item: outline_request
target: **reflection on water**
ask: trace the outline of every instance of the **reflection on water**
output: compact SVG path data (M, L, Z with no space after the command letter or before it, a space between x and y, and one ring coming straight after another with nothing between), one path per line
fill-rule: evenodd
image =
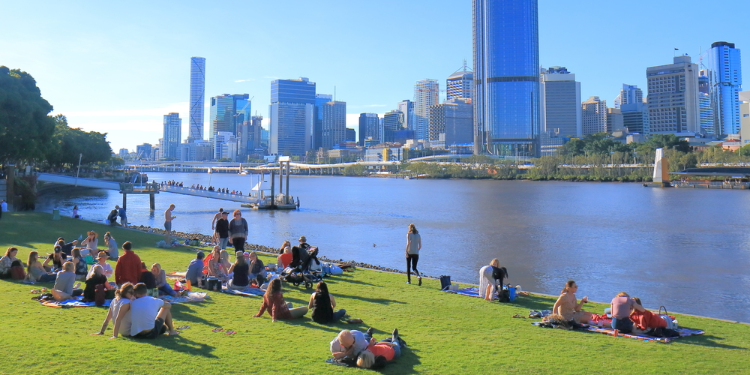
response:
M746 292L750 286L750 232L746 230L750 208L750 193L743 191L644 188L637 184L501 181L422 180L332 177L291 177L291 194L301 198L301 210L270 212L242 210L251 228L249 242L275 246L303 235L328 258L359 261L403 269L407 224L414 223L422 234L423 242L419 270L434 276L445 274L460 282L478 283L478 269L496 257L509 269L510 283L522 285L523 289L556 295L569 278L580 284L579 295L606 302L621 290L640 297L649 309L663 305L674 311L749 322L750 318L750 298ZM135 225L162 226L162 214L171 202L177 205L174 230L210 234L212 216L220 207L231 210L240 208L237 203L163 193L156 197L157 212L149 212L148 196L128 195L128 219ZM114 191L76 190L44 196L37 209L48 211L57 206L67 215L76 203L85 219L102 221L114 205L123 203L121 195ZM212 185L249 192L251 183L250 176L213 174ZM183 181L186 186L198 183L208 185L208 174L148 174L152 179Z

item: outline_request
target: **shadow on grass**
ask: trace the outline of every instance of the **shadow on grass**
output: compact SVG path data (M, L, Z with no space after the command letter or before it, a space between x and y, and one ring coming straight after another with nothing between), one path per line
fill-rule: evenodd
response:
M317 329L333 333L331 339L335 338L338 333L347 328L336 328L339 326L337 324L333 324L329 326L319 324L314 322L307 316L299 319L286 320L282 321L286 324L308 328ZM349 329L356 329L350 325L349 325Z
M215 323L206 319L202 318L195 314L188 314L194 311L186 304L173 304L171 309L174 320L202 324L213 327L218 328L219 326Z
M747 348L731 345L723 344L717 341L726 340L723 338L711 335L707 335L699 335L680 338L680 339L670 343L681 343L715 348L730 349L747 350Z
M218 357L212 353L215 347L190 340L180 335L171 337L166 335L163 335L152 340L148 339L131 339L131 341L160 347L166 349L181 353L188 353L192 355L196 355L208 358L216 359Z
M323 280L327 283L334 284L341 282L343 282L372 286L376 286L375 284L369 283L363 281L357 280L354 279L354 275L348 274L342 274L344 275L339 275L334 278L327 278Z
M549 297L537 296L532 295L528 296L519 296L511 303L506 304L509 306L514 306L530 310L551 310L555 302L550 301Z
M348 295L342 294L338 294L336 295L344 298L348 298L355 299L367 302L381 304L389 304L393 303L398 304L406 304L406 302L405 302L394 300L379 298L370 298L362 296Z

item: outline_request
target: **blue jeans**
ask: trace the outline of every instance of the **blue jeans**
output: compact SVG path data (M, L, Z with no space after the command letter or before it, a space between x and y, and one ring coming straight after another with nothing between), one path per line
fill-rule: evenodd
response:
M633 328L633 322L628 318L623 318L619 319L613 317L612 322L612 329L616 329L621 333L631 333Z
M165 285L158 288L160 292L161 292L166 295L173 296L177 295L176 294L176 293L173 289L169 284L170 283L166 283Z
M346 313L346 310L344 309L340 309L340 310L333 312L333 314L332 321L336 322L337 321L343 318L343 317Z
M221 249L222 250L226 250L227 245L229 240L229 238L219 238L219 245Z
M38 282L53 283L56 281L57 274L55 273L48 273L41 275L38 281Z
M392 337L378 341L380 342L378 343L393 343L392 347L394 350L394 360L400 357L401 355L401 346L399 341L393 341Z

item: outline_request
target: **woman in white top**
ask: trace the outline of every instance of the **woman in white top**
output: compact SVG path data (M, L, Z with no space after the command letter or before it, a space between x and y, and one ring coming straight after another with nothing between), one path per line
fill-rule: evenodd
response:
M104 322L103 323L100 331L92 334L93 335L103 335L110 321L116 322L121 307L126 304L129 304L134 297L134 286L129 282L125 282L115 293L115 298L111 301L109 310ZM130 332L131 324L130 311L127 311L126 314L122 320L119 327L123 336L129 336Z
M407 234L406 257L407 267L407 284L411 284L410 280L411 272L410 268L413 268L414 273L418 278L418 285L422 286L422 277L417 269L417 265L419 258L419 252L421 249L421 238L414 224L410 224L408 233Z
M109 257L107 255L104 251L100 251L98 255L95 259L97 261L96 265L100 265L102 268L102 273L109 279L112 275L114 271L109 263L106 262ZM87 275L87 279L91 277L94 272L94 267L91 267Z
M97 254L98 244L98 234L93 231L89 231L87 237L81 242L80 246L86 249L82 253L83 256Z

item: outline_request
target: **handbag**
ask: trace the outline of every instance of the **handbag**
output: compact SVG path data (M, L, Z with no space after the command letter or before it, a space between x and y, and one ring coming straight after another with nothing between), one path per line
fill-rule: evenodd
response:
M660 306L658 313L658 315L661 319L665 320L667 324L666 328L671 330L675 330L678 328L678 324L677 320L672 320L664 306ZM664 310L664 314L661 313L662 309Z
M451 276L449 275L441 275L439 278L441 286L441 290L446 290L450 287L451 283Z

